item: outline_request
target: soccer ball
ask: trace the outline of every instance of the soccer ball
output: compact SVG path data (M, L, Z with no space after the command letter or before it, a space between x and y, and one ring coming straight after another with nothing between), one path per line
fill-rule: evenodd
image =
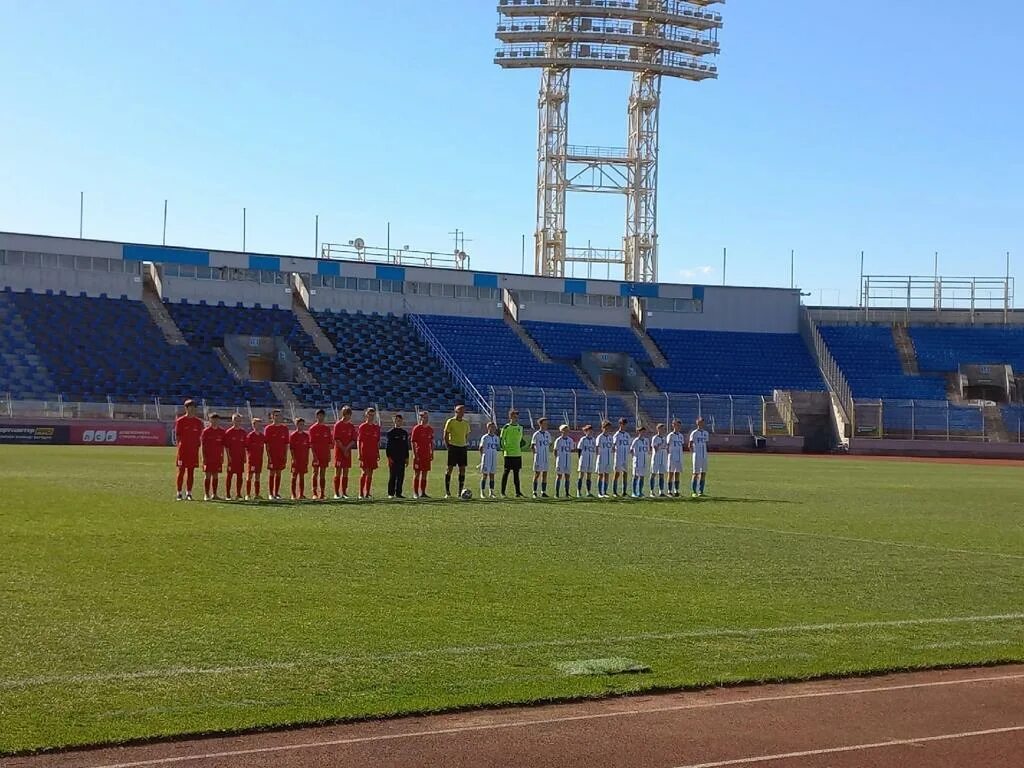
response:
M472 499L472 491L467 488L460 493L460 498L467 501Z

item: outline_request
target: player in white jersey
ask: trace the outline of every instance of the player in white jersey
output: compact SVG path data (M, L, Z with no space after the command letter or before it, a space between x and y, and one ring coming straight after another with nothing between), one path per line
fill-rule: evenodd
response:
M608 498L609 492L609 479L613 470L614 444L614 436L611 431L611 422L605 419L601 425L601 432L596 441L598 484L598 498Z
M480 489L481 498L485 498L485 492L489 487L489 498L495 498L495 477L500 449L500 437L497 431L497 425L490 421L487 425L487 433L480 438L479 449L481 454L480 467L481 474Z
M569 435L569 427L566 423L559 427L559 436L554 443L556 485L554 497L559 498L561 494L561 488L564 482L566 499L571 497L570 488L571 463L572 455L575 451L575 443Z
M622 478L622 496L627 495L628 467L630 448L633 439L626 428L628 423L626 418L620 418L618 431L614 435L614 459L613 496L619 496L619 479Z
M665 497L665 476L667 464L667 451L666 426L658 423L655 435L651 438L652 464L650 479L650 496Z
M677 418L672 420L672 431L667 435L668 453L668 483L670 496L679 497L680 493L681 474L683 469L684 454L688 437L682 431L682 421Z
M640 424L637 429L637 437L631 442L630 453L632 457L633 482L632 493L632 498L644 498L644 485L649 468L651 451L651 442L646 433L646 428Z
M548 498L547 489L547 477L550 465L552 439L550 434L547 430L547 417L542 417L537 420L538 428L532 436L531 447L534 454L533 466L534 464L533 498L538 498L538 484L541 490L540 495L544 498Z
M692 459L693 471L691 485L692 497L704 496L705 483L708 461L709 434L704 428L705 423L703 418L698 418L696 422L696 429L689 434L689 446L692 453Z
M582 499L584 482L586 486L586 497L593 497L591 476L595 469L597 448L592 425L587 424L583 429L583 435L577 443L576 450L579 456L577 487L577 497Z

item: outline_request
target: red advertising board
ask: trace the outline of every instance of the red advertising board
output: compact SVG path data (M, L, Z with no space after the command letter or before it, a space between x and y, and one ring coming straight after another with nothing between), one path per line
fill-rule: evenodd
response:
M156 422L70 422L70 444L75 445L159 446L168 446L168 431L166 425Z

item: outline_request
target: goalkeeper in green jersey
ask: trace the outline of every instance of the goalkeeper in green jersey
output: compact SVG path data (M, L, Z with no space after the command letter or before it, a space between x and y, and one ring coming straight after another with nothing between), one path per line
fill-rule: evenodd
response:
M520 475L522 464L522 451L527 447L523 427L519 423L517 410L509 410L509 423L502 427L500 434L500 447L503 452L504 462L501 490L502 497L506 496L509 474L512 473L516 498L522 498Z

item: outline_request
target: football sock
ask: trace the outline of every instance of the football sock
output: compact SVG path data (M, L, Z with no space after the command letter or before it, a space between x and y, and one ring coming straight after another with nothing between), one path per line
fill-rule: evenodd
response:
M236 478L236 497L240 497L242 493L242 475L237 473Z
M691 488L692 492L696 493L698 488L698 481L696 476L693 476L691 482Z
M298 482L299 488L299 493L300 497L304 496L305 492L305 475L300 473Z
M547 492L547 482L545 479L541 484L541 488L542 494L546 494Z
M612 484L613 492L614 496L618 494L618 490L619 480L617 474L613 479Z
M194 469L188 468L186 476L186 489L188 494L191 494L194 484Z
M482 478L480 482L480 490L481 496L484 494L486 486L487 481L486 478Z
M495 489L495 480L494 475L491 475L489 479L489 489L492 495L494 493Z
M341 478L340 474L335 474L333 483L334 491L334 495L340 495Z
M654 475L652 475L650 479L650 493L654 493L656 485L656 479Z
M577 491L578 495L582 494L583 482L584 482L581 476L577 481ZM589 490L590 481L588 479L587 483L588 487L588 492Z
M210 496L210 490L211 482L209 477L204 477L204 496Z
M342 495L347 495L349 487L349 479L348 474L343 474L341 484L342 491Z
M705 476L702 474L700 478L699 485L699 493L703 494L704 493L705 485Z
M260 495L260 481L258 477L257 477L255 481L254 488L255 486L255 495L258 496Z
M465 487L465 479L466 477L465 472L460 470L458 478L459 493L461 494Z
M533 493L536 494L538 489L538 481L534 478L533 485Z
M446 495L450 495L451 487L451 472L449 471L445 476L445 489Z
M555 497L557 498L561 496L561 491L562 479L560 475L556 477L555 490Z
M182 492L185 475L186 471L184 467L178 468L176 483L176 489L179 494Z

